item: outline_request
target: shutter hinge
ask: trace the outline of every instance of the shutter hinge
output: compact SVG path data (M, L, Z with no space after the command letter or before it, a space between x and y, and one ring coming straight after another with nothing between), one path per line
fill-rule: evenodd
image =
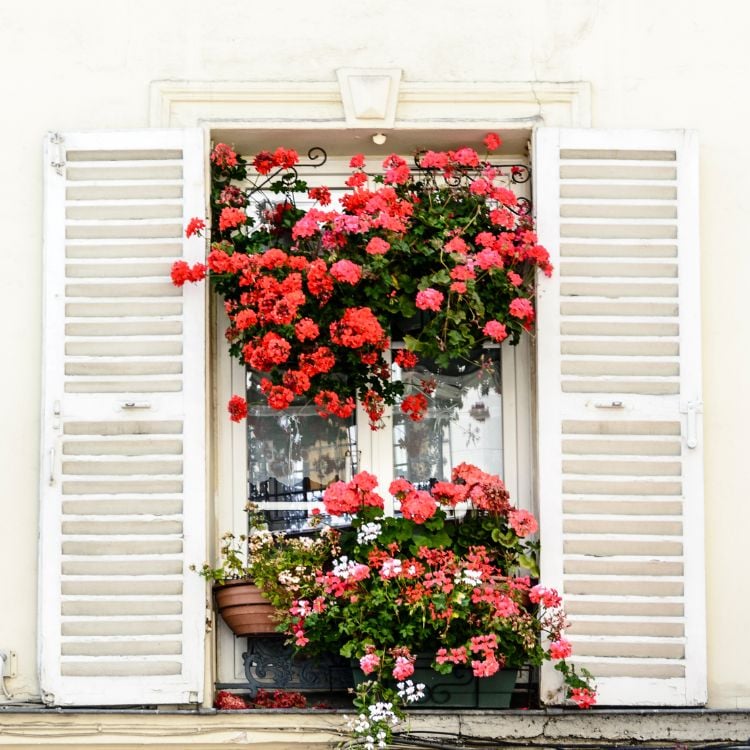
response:
M700 399L680 404L680 412L687 415L686 424L686 444L688 448L693 449L697 447L698 443L697 418L697 414L703 412L703 403Z
M50 166L55 170L58 175L63 176L63 171L65 167L64 152L63 146L64 142L64 138L58 133L52 133L50 136L50 143L51 147L50 151L51 155L51 159Z

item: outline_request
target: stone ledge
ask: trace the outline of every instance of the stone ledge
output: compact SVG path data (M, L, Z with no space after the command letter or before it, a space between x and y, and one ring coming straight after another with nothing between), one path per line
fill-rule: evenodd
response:
M346 712L322 710L254 710L245 712L114 710L86 710L0 707L0 747L24 749L40 747L68 750L72 748L128 748L160 746L193 750L210 750L245 745L255 750L331 749L346 736ZM454 743L460 737L470 746L471 739L501 741L507 745L519 741L519 747L571 744L641 743L658 742L703 743L708 742L747 743L750 736L750 711L740 711L651 709L574 711L552 709L536 711L461 711L448 714L425 710L411 712L408 730L402 734L400 746L408 748L408 738L436 738Z

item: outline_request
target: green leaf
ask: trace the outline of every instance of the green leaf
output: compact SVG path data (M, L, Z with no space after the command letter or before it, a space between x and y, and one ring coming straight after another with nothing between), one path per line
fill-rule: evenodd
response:
M406 348L411 351L418 352L423 348L423 344L416 338L406 333L403 338Z
M432 274L431 279L434 284L448 285L451 280L448 270L442 269L436 273Z
M442 547L446 547L450 545L451 540L448 534L443 529L440 532L428 534L420 533L415 533L412 538L412 548L417 549L420 547L435 548Z
M518 564L522 567L528 569L533 577L538 578L539 576L539 568L535 558L527 555L519 555L518 560Z
M441 530L444 526L444 518L440 515L436 515L426 521L423 525L425 528L434 531Z

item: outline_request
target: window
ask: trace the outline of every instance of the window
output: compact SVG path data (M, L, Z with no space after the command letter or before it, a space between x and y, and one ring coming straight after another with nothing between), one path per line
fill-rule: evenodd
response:
M203 212L203 135L200 131L148 131L68 134L48 139L46 156L44 377L40 530L41 570L41 682L46 702L56 705L127 705L201 702L203 687L206 590L189 566L204 560L206 535L242 525L247 485L247 435L218 409L216 444L205 426L204 288L176 289L166 280L171 259L202 259L205 248L198 238L184 239L185 220ZM706 700L702 535L703 502L697 224L697 145L694 134L682 132L570 130L539 128L534 135L535 195L540 239L554 254L558 272L540 285L534 359L525 345L500 349L503 474L515 498L528 502L535 477L541 509L542 569L546 584L559 588L568 603L577 658L598 676L601 704L697 705ZM384 477L409 460L407 431L383 444L376 433L357 431L359 466L376 466ZM223 326L217 318L210 360L216 365L216 391L244 390L246 374L223 357ZM219 682L239 680L235 643L219 640ZM535 360L536 471L532 474L530 373ZM214 528L206 530L209 470L218 496ZM448 452L449 436L437 429L430 444L436 454ZM479 416L495 407L472 396L467 401Z

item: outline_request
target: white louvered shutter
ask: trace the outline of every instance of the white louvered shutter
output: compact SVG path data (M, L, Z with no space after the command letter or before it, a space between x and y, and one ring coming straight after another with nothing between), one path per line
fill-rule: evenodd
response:
M541 128L534 134L535 202L540 240L551 252L555 276L540 280L538 306L538 454L543 582L558 587L566 600L575 663L585 666L597 677L600 705L698 705L706 700L699 270L698 243L698 155L695 134L681 131L608 131ZM544 669L542 698L553 702L556 672Z
M184 237L183 229L189 217L205 215L203 131L150 131L72 133L48 137L45 149L45 236L44 387L42 415L40 581L40 671L44 701L57 705L175 704L202 701L205 606L204 582L187 568L205 557L205 285L172 286L169 275L172 261L183 256L192 263L204 257L204 240Z

